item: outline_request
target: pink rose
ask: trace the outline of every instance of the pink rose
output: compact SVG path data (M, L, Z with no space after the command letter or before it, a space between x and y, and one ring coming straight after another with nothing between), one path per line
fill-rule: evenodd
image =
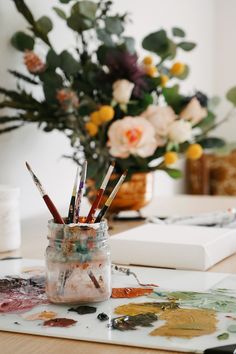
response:
M115 121L110 127L108 131L109 142L108 144L110 147L110 154L115 157L123 158L127 158L131 155L137 155L144 158L152 155L155 151L157 147L157 143L155 137L155 132L152 125L144 118L140 117L128 117Z
M146 118L153 126L155 130L158 146L162 146L165 145L167 136L168 134L170 124L174 122L176 118L175 112L173 110L170 106L163 106L149 105L146 111L145 111L140 115Z

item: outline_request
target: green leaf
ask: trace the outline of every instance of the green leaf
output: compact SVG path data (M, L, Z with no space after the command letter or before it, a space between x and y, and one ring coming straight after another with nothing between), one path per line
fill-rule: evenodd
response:
M109 47L105 45L101 45L98 49L97 52L97 56L98 60L100 63L100 64L104 65L106 62L107 55L108 53L112 48Z
M89 29L93 28L93 22L89 19L85 18L81 16L80 17L76 14L73 15L72 15L67 19L67 23L68 27L69 27L76 31L80 33Z
M172 178L177 179L182 178L183 175L181 171L177 169L167 168L162 169Z
M147 36L143 39L142 44L143 48L147 50L155 53L161 56L168 50L169 44L168 38L165 30L159 30L159 31L152 33Z
M40 78L43 82L43 88L46 100L51 103L52 102L56 101L56 94L57 90L61 88L63 86L63 82L62 77L58 74L54 72L48 71L46 71L40 75Z
M185 51L189 51L193 50L196 46L196 43L192 42L181 42L177 44L177 46Z
M47 35L52 29L53 28L53 24L50 18L46 16L43 16L41 17L37 20L36 25L37 29L42 33Z
M34 46L35 43L33 38L23 32L19 31L14 34L11 39L11 43L14 47L20 51L31 50L33 50Z
M210 111L208 111L208 115L196 125L195 126L195 127L199 127L200 128L204 131L214 125L215 119L216 117L214 113Z
M108 32L107 33L105 29L99 28L97 30L97 35L98 39L102 41L105 45L109 46L113 46L114 44L112 40L111 36Z
M111 17L106 17L105 20L105 27L108 33L115 34L119 36L124 30L123 24L119 17L115 16Z
M126 50L127 51L132 54L135 54L136 52L135 46L135 42L134 38L130 37L123 37L124 41L124 43L123 44Z
M80 67L80 66L79 62L74 59L74 58L68 51L64 50L60 55L61 64L60 65L62 70L68 75L72 75L77 73Z
M56 52L52 49L50 49L47 54L46 59L47 67L51 69L57 69L55 68L60 67L61 62L60 57L60 56L56 54Z
M59 17L65 20L67 19L66 13L61 9L57 7L53 7L53 9Z
M224 146L225 145L225 141L223 139L215 137L207 137L197 141L204 149L220 148Z
M78 5L79 5L79 10L80 14L84 16L89 19L94 20L95 20L96 16L97 6L97 4L91 1L80 1Z
M229 337L229 333L225 332L220 334L217 336L218 341L219 340L227 340Z
M226 93L226 97L228 101L230 101L235 107L236 105L236 86L234 87L233 87Z
M184 106L184 95L183 97L180 93L179 95L179 85L175 85L172 87L166 87L162 89L162 93L165 99L166 103L172 107L177 114L180 113L180 112Z
M173 36L179 37L183 37L181 38L185 37L186 34L185 33L182 29L177 27L173 27L172 30L172 31Z
M70 2L72 0L59 0L61 3L66 4Z

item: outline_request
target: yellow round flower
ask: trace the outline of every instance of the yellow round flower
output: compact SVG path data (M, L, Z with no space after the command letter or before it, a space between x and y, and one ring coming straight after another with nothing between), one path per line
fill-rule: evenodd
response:
M115 112L112 106L107 105L103 105L99 110L99 115L101 122L107 122L113 119Z
M153 65L148 65L146 66L145 66L144 70L147 75L151 77L156 77L158 72L157 68Z
M85 127L87 131L90 136L95 136L97 134L98 130L97 124L96 126L93 122L87 122L85 125Z
M186 151L186 157L191 160L196 160L200 158L202 156L203 152L203 147L202 149L201 145L197 144L193 144L191 145L190 145Z
M177 63L174 63L170 69L170 73L175 76L179 76L183 74L186 66L184 63L180 62L175 62Z
M162 75L160 76L161 82L161 86L164 87L165 87L168 81L169 81L169 77L166 75Z
M102 121L101 120L100 115L98 111L95 111L91 113L90 116L90 121L96 125L97 126L101 125Z
M144 56L143 63L145 65L152 65L153 63L153 58L150 56L146 56L145 58Z
M164 156L164 161L165 165L169 165L173 164L178 160L178 156L176 152L170 151L168 152L166 152Z

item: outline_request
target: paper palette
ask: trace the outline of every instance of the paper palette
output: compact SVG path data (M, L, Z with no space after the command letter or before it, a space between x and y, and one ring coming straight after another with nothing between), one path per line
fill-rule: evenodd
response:
M96 313L83 315L68 311L69 306L62 305L58 306L53 304L38 306L27 312L27 314L31 314L45 310L50 311L55 311L59 317L71 318L77 321L76 325L68 328L46 327L42 327L42 321L26 321L18 314L0 314L0 330L30 334L96 342L100 342L112 344L178 351L201 353L207 348L236 343L236 334L230 334L229 340L219 341L217 335L225 332L227 327L230 323L224 314L218 314L218 330L214 334L191 339L169 338L157 336L155 337L148 335L153 329L162 325L164 321L158 321L153 323L154 327L150 328L139 327L137 330L121 332L107 327L108 322L100 322L97 318L98 313L105 312L110 318L119 317L113 313L114 308L122 304L133 302L137 303L156 300L145 297L130 299L111 299L105 302L92 305L98 308ZM164 269L137 267L130 267L137 275L142 282L159 284L161 289L170 290L206 291L212 288L223 288L236 289L236 275L219 273L168 270ZM43 266L43 261L35 260L25 260L13 260L0 262L0 276L20 274L23 268L28 267ZM115 273L113 276L113 287L136 287L137 283L133 277ZM17 322L20 324L13 324Z

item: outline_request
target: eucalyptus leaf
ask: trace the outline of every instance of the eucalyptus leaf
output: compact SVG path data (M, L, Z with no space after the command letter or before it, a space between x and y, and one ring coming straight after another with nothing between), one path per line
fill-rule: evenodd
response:
M233 87L227 92L226 97L228 100L229 101L235 106L236 106L236 86L234 87Z
M125 49L131 54L134 54L136 51L135 46L135 42L134 38L130 37L123 37Z
M43 34L48 34L53 28L53 24L50 18L46 16L43 16L37 20L36 25L40 32L45 33Z
M57 7L53 7L53 9L59 17L66 20L67 18L66 13L61 9Z
M104 29L100 28L97 29L97 33L98 39L100 39L105 45L109 46L113 46L114 44L110 34Z
M111 17L106 17L105 20L105 27L107 31L108 32L112 34L120 35L124 30L123 24L119 17L115 16Z
M53 49L50 49L47 54L46 59L47 67L48 67L52 69L56 69L54 68L60 67L61 62L60 58Z
M60 55L60 59L61 63L60 65L62 70L68 75L72 75L77 73L80 67L80 66L79 62L74 59L74 58L68 51L64 50Z
M68 27L69 27L76 31L80 33L82 33L82 32L92 28L93 26L93 22L89 19L85 18L82 16L76 15L78 14L73 14L67 19L67 23Z
M225 145L225 141L223 139L215 137L207 137L198 141L199 144L205 149L219 148L224 146Z
M173 27L172 30L173 37L174 36L179 37L183 37L181 38L185 37L186 34L185 33L181 28L177 27Z
M193 42L179 42L177 46L185 51L189 51L193 50L196 46L197 45Z
M21 31L19 31L14 34L11 39L11 43L14 47L20 51L31 50L33 50L35 42L33 38L30 36Z
M96 17L97 5L95 2L91 1L80 1L74 5L78 5L78 9L80 14L81 15L85 17L90 19L91 20L95 20Z
M70 2L72 0L59 0L61 3L66 4Z
M142 44L143 48L147 50L155 53L161 56L168 50L169 45L169 41L165 29L164 31L163 29L156 32L150 34L143 39Z

